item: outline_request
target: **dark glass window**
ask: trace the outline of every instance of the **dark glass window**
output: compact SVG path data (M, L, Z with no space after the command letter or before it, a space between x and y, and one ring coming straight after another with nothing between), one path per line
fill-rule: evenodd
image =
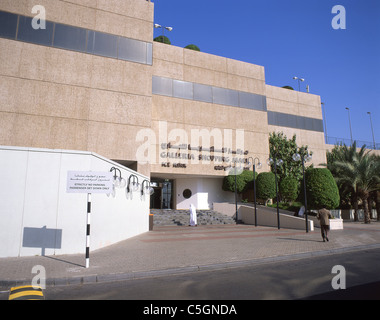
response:
M48 46L52 45L53 32L54 24L51 22L46 21L46 29L34 29L32 26L32 22L33 18L22 16L20 16L19 21L19 27L18 31L17 40Z
M16 14L0 11L0 37L15 39L16 35L17 23L18 16Z
M189 189L185 189L183 192L183 196L185 199L189 199L192 195L192 191Z
M117 58L118 36L111 35L94 31L89 31L88 36L87 53L104 56L106 57Z
M263 96L255 94L244 92L239 92L239 106L243 108L246 108L255 110L266 111L265 99L263 99Z
M192 100L193 98L193 83L189 82L182 81L178 80L173 80L173 97L179 98Z
M239 99L238 92L233 90L215 87L213 87L213 103L218 104L232 106L239 106Z
M142 63L146 63L147 59L147 43L145 42L139 41L137 40L120 37L119 40L118 58L122 60L124 60Z
M211 86L194 83L194 100L205 102L212 103L213 101L212 87Z
M77 51L84 52L86 51L86 30L81 28L65 25L59 24L55 24L54 43L54 47L60 48Z
M146 64L151 65L153 64L153 47L152 43L147 43L147 59Z
M152 93L155 94L159 95L172 96L173 94L173 83L172 79L153 76L152 81Z

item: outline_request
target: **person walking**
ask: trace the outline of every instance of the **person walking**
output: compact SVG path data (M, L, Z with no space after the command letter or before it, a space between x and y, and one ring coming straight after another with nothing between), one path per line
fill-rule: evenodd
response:
M193 226L197 226L197 215L195 206L192 203L190 206L190 224L188 225Z
M322 238L324 243L326 240L329 241L328 234L329 229L330 231L330 224L329 219L332 218L331 212L325 208L321 208L323 209L318 210L317 218L320 222Z

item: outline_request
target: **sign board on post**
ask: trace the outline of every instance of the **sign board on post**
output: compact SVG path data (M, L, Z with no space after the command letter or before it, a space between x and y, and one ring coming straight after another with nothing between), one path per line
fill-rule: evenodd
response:
M104 172L82 171L68 171L67 184L67 193L104 193L108 194L112 193L113 187L113 179L112 172Z
M87 216L86 239L86 268L89 268L90 239L90 228L91 206L91 193L104 193L108 194L112 193L113 189L113 179L112 172L104 172L82 171L68 171L67 182L67 189L66 189L68 193L87 193Z

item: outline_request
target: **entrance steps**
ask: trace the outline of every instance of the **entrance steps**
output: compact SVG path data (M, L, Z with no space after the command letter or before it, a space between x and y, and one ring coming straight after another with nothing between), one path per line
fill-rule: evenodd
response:
M158 226L171 226L175 225L180 226L188 226L190 221L190 210L181 210L159 209L150 209L151 214L153 214L153 225ZM230 216L224 215L220 213L210 210L197 210L197 219L198 225L205 225L228 224L236 224L235 220Z

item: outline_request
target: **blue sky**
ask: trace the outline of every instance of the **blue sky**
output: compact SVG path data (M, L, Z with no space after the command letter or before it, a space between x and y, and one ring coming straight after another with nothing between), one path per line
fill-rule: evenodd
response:
M172 45L183 47L189 44L197 44L203 52L265 66L266 84L277 86L289 85L298 90L298 84L292 76L304 77L305 82L301 84L301 91L306 91L306 84L310 85L310 93L319 95L324 103L327 122L327 134L332 137L350 139L350 133L347 106L350 110L353 139L372 142L372 135L368 110L371 114L376 144L380 142L380 0L233 0L155 0L155 23L173 27L173 31L164 33L171 41ZM331 23L336 14L332 13L332 8L336 5L343 5L346 11L346 29L334 30ZM162 29L155 29L155 37L162 34Z

